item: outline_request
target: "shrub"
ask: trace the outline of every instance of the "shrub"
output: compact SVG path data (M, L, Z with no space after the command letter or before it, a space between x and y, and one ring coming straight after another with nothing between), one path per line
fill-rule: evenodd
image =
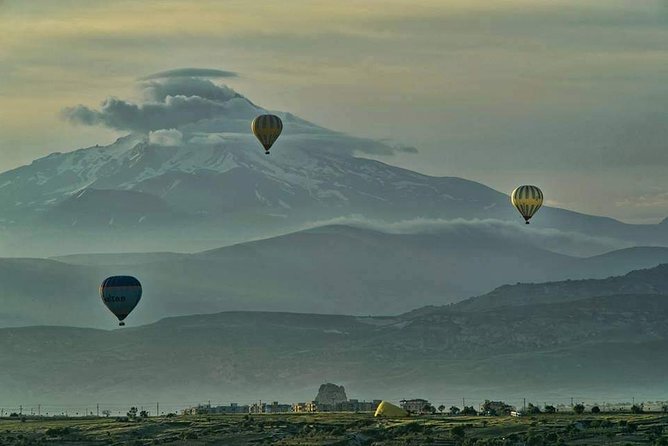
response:
M550 444L554 444L557 442L558 438L558 437L557 433L553 432L549 432L545 437L545 441L546 439L549 443Z
M69 427L63 427L59 428L50 428L45 431L45 434L49 436L58 436L67 435L71 432L70 431Z
M451 434L454 438L461 439L465 437L465 430L463 426L457 426L451 429Z

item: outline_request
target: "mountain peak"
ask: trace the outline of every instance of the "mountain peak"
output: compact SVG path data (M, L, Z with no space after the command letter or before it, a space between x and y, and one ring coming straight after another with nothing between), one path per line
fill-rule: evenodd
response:
M271 111L285 120L283 133L274 146L271 156L267 156L249 129L253 117L267 111L230 87L211 79L230 77L229 73L192 68L159 73L140 80L141 102L109 97L97 108L78 105L62 111L66 119L80 124L102 126L129 133L107 147L98 146L47 156L31 164L0 175L0 207L5 220L20 227L26 220L49 230L52 209L80 214L82 200L72 201L72 195L83 190L130 191L144 194L140 196L117 193L94 193L103 200L98 205L123 213L133 206L118 205L115 200L150 203L157 214L141 222L160 221L163 228L169 226L181 239L183 231L182 220L162 219L165 212L185 217L201 226L193 226L191 237L240 241L302 228L316 221L323 221L354 215L385 221L416 219L479 219L518 222L518 214L508 203L507 196L478 183L457 178L432 177L366 158L359 155L391 155L398 150L378 141L354 137L318 126L289 113ZM668 235L596 217L543 207L536 224L595 236L593 241L587 236L582 237L585 245L606 243L607 250L619 247L620 241L641 240L643 244L660 244ZM119 216L113 221L139 221L138 209L133 208L127 218ZM543 236L534 231L535 225L522 231L535 238ZM61 221L82 221L73 215ZM150 225L143 223L140 227L150 231ZM34 242L43 247L45 239ZM172 245L160 249L176 249Z

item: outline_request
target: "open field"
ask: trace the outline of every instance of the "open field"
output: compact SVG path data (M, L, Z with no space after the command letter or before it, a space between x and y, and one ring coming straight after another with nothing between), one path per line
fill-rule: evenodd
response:
M611 414L585 415L563 414L529 416L521 418L503 417L463 417L436 416L402 419L376 419L370 414L325 413L327 414L225 415L162 417L131 421L101 418L40 419L28 418L24 421L7 418L0 420L0 445L60 444L75 445L148 445L157 444L180 445L319 445L388 445L611 445L668 444L668 416L664 414Z

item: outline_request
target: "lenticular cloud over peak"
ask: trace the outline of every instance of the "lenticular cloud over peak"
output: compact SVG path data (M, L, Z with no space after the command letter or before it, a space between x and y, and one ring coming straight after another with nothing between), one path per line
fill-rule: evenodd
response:
M219 70L197 69L180 69L159 73L145 77L137 83L142 99L133 101L112 97L106 98L98 108L79 105L63 109L60 114L71 123L90 126L102 126L110 129L150 135L149 141L156 146L168 146L192 143L211 145L221 143L221 135L227 133L247 133L250 137L250 123L256 116L270 112L227 86L211 80ZM380 155L392 155L399 152L414 153L418 150L408 146L392 146L380 141L363 139L341 134L284 112L271 111L288 124L287 133L294 135L308 135L308 147L317 149L321 154L326 152L351 155L357 153ZM226 77L219 73L217 77Z
M179 77L148 81L141 84L141 88L145 96L148 101L163 102L170 96L180 96L191 97L195 96L213 101L223 102L241 96L226 85L219 85L209 80L195 77Z
M239 77L236 72L215 69L199 68L182 68L180 69L175 69L155 73L139 79L141 80L165 79L170 78L196 77L203 78L228 78Z

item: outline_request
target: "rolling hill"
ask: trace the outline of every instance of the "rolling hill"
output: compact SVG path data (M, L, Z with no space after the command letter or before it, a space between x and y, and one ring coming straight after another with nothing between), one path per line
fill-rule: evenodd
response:
M656 400L665 397L664 377L668 370L667 339L668 296L628 294L588 298L551 304L537 303L518 307L503 306L490 311L458 311L454 308L439 312L388 317L363 317L288 313L234 312L169 318L146 326L111 331L62 327L5 328L0 330L0 378L5 385L0 390L0 397L8 404L39 402L52 404L101 402L131 404L137 401L231 401L276 400L293 401L310 399L320 383L332 381L345 385L348 392L363 398L399 399L415 395L443 401L461 396L478 399L519 397L558 398L584 394L590 397L623 398L631 395Z
M442 305L487 292L505 283L545 281L609 276L668 262L668 248L635 248L588 258L573 257L555 253L502 236L468 227L444 232L390 233L365 228L337 225L315 228L277 237L191 254L164 253L80 255L51 259L0 259L0 292L3 298L2 326L41 324L112 328L114 320L98 300L97 287L108 275L129 274L138 277L144 286L144 298L127 321L133 325L153 322L163 317L234 310L307 312L328 314L383 315L399 314L424 305ZM481 307L494 306L492 297Z

